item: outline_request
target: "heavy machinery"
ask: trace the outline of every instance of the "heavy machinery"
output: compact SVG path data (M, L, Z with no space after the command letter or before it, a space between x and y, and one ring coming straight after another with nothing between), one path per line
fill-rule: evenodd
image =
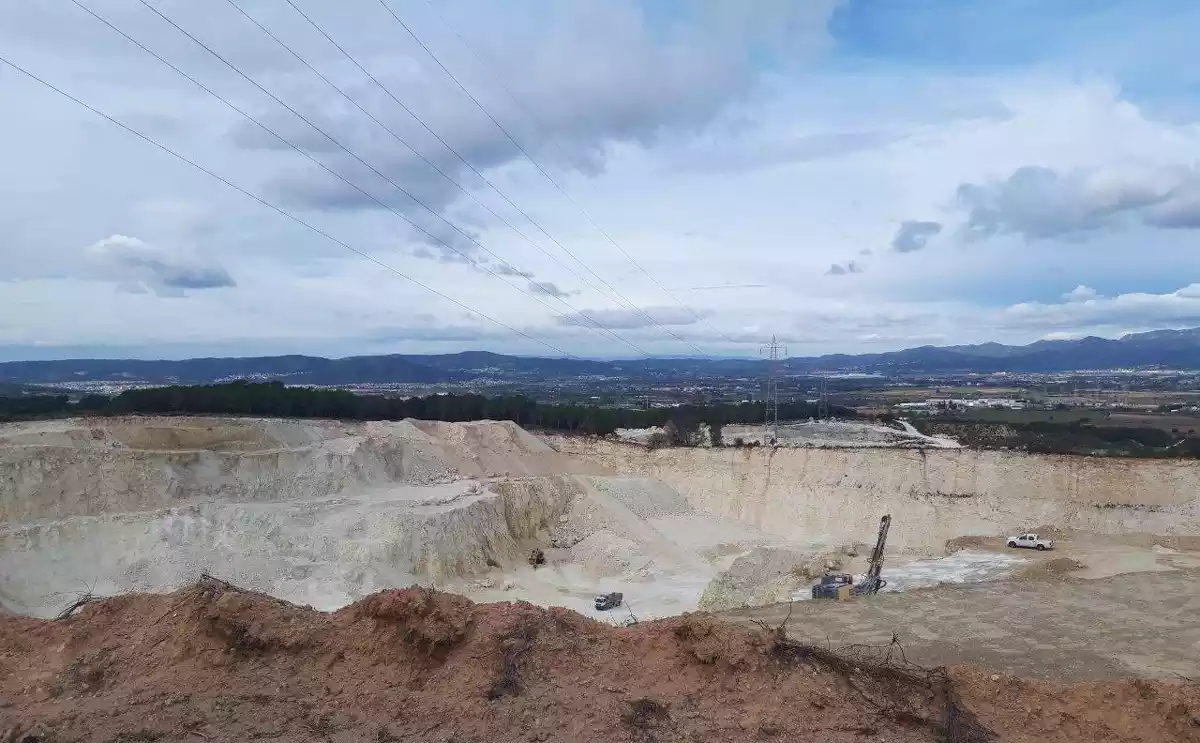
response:
M594 599L594 608L598 611L604 611L621 606L623 599L623 594L619 592L613 592L605 594L597 595Z
M890 514L882 516L876 544L869 560L868 569L861 581L854 585L852 575L832 573L824 575L818 583L812 586L812 599L828 599L847 600L855 596L873 595L886 586L886 581L881 578L884 555L884 549L891 520Z

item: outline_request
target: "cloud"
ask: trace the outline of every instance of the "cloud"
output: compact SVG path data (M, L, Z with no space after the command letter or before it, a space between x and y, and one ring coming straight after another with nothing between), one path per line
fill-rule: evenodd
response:
M554 318L558 325L576 327L594 327L592 320L604 327L616 330L629 330L657 326L680 326L693 325L710 314L703 310L699 310L694 314L683 307L644 307L639 310L610 308L604 309L591 309Z
M421 326L386 326L370 329L363 337L367 340L375 342L423 341L440 342L460 341L471 342L481 342L503 337L505 333L497 332L494 328L454 325L425 325Z
M939 222L929 221L918 221L906 220L901 223L891 242L892 251L903 253L914 252L924 248L928 240L942 231L942 226Z
M839 158L880 149L903 139L903 135L895 131L865 130L861 131L835 131L796 135L790 132L766 134L756 132L733 143L726 141L705 141L680 148L670 159L673 168L680 171L704 173L719 172L739 172L794 163L802 163Z
M1151 227L1190 229L1200 227L1200 173L1192 167L1144 167L1116 166L1076 169L1064 173L1045 167L1026 166L1017 169L1008 179L981 184L962 183L956 191L957 205L967 214L962 233L969 238L979 238L1002 234L1018 234L1029 240L1066 237L1094 231L1120 229L1133 219Z
M491 269L496 273L503 276L514 276L529 279L533 278L533 274L519 269L513 266L506 264L497 264Z
M876 333L869 333L858 336L857 340L863 343L885 343L893 345L898 343L910 346L920 344L944 343L946 339L945 334L921 334L899 335L884 335Z
M862 273L862 267L855 261L851 260L844 264L832 264L826 272L826 275L842 275Z
M1070 341L1079 340L1086 337L1087 333L1082 333L1066 331L1055 331L1044 334L1040 339L1046 341Z
M1171 292L1159 294L1143 292L1132 292L1109 297L1089 296L1081 301L1080 295L1088 295L1089 288L1081 287L1066 295L1066 301L1058 303L1025 302L1006 307L998 318L1000 326L1025 328L1066 329L1060 332L1076 332L1089 327L1112 327L1139 329L1169 326L1200 325L1200 284L1192 284Z
M546 281L531 281L528 285L529 290L537 295L548 296L561 299L571 296L572 292L563 290L553 283Z
M448 64L488 111L482 113L433 62L414 47L398 48L393 40L399 28L377 8L371 20L389 31L385 35L364 34L348 49L388 90L383 92L358 73L330 78L388 128L373 123L337 92L297 64L266 86L339 143L280 109L260 118L268 127L357 183L380 184L375 194L395 192L358 162L356 156L415 194L437 214L463 195L456 183L470 190L480 183L467 164L484 173L531 156L542 165L595 175L604 171L613 144L653 145L669 132L698 130L757 87L763 73L758 64L764 51L790 58L821 47L829 40L825 25L840 0L799 3L778 1L740 11L726 3L702 3L672 18L666 36L634 1L566 2L543 7L519 4L493 11L445 5L451 21L471 27L472 43L520 102L499 94L496 84L477 75L478 62ZM294 206L326 210L375 210L380 204L313 167L274 178L268 187ZM286 151L287 145L244 119L232 125L225 141L247 150ZM856 146L839 132L830 147ZM393 95L408 107L420 122L394 104ZM326 29L335 39L346 40L332 23ZM233 18L236 28L251 27L245 18ZM336 64L353 71L343 57ZM314 50L299 50L310 60ZM421 122L441 139L431 138Z
M170 250L149 244L139 239L117 234L89 246L86 250L89 263L94 275L103 280L113 281L127 291L151 291L160 296L182 296L186 291L223 288L236 286L236 282L220 264L180 250Z
M1173 190L1170 196L1162 202L1146 210L1143 221L1149 226L1167 229L1200 229L1200 178L1193 178L1188 182Z
M713 353L752 354L773 333L795 339L794 352L855 351L940 333L953 342L1023 342L1103 321L1126 330L1178 312L1186 291L1137 306L1127 295L1161 291L1179 276L1200 276L1200 251L1190 250L1200 204L1190 167L1200 161L1200 109L1185 90L1154 85L1158 102L1103 69L1031 64L984 66L967 73L850 50L872 64L847 64L845 13L875 17L853 2L843 3L832 28L838 42L813 66L803 58L823 45L831 1L647 3L636 0L516 0L501 4L445 0L436 5L487 64L479 63L421 2L396 7L480 101L591 216L665 287L705 306L706 324L681 311L672 332ZM311 234L15 74L0 89L0 138L23 145L6 152L0 198L0 344L136 348L145 353L287 352L348 355L401 349L362 338L372 328L479 325L495 334L451 340L404 338L402 350L552 353ZM337 171L526 292L579 290L568 302L642 327L618 332L654 354L694 351L622 306L605 282L637 306L672 304L657 286L629 264L373 2L346 14L331 4L305 3L308 12L520 208L510 206L304 23L286 3L246 0L242 5L441 169L563 263L561 273L547 255L485 213L453 185L317 79L227 4L171 2L156 6L513 266L497 262L277 105L236 79L137 3L99 3L97 7L136 38L161 51ZM577 355L628 354L628 348L577 318L566 325L541 303L470 266L227 109L70 4L16 4L0 26L0 43L15 61L209 168L453 300ZM83 266L80 248L112 234L135 236L157 250L196 246L183 278L123 262L120 273ZM938 220L943 232L927 239L926 253L973 216L986 244L940 252L937 262L905 259L890 244L904 220ZM1034 197L1019 198L1018 169L1032 164L1050 175ZM237 278L238 292L170 286L221 282L220 266ZM1058 299L1076 284L1101 288L1108 297ZM721 175L670 166L712 158ZM1039 16L1027 31L1058 45ZM1026 233L1052 235L1034 249L1020 244ZM1003 311L1032 298L1051 309ZM768 288L689 292L726 283ZM956 207L960 183L982 190ZM189 294L188 301L162 302L154 293ZM1155 45L1122 44L1130 58ZM1087 305L1117 308L1098 317Z
M1100 298L1099 293L1093 288L1083 285L1079 285L1070 291L1062 295L1062 299L1071 302L1094 300Z

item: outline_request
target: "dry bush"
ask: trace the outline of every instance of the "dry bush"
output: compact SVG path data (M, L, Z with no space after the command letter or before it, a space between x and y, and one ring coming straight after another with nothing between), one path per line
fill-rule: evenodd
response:
M647 438L645 446L649 449L653 450L667 447L670 443L668 436L662 432L654 432Z
M54 617L54 621L62 621L72 616L78 610L84 606L99 600L102 598L95 595L93 585L78 593L75 599Z
M517 696L523 691L521 672L526 658L532 650L534 642L541 627L531 617L525 616L520 619L517 626L502 636L499 641L500 661L500 676L492 683L487 692L488 699L493 700L506 696Z
M629 708L621 717L623 723L631 728L635 740L650 742L655 740L654 731L661 727L673 728L673 723L666 705L648 697L644 697L629 702Z
M888 644L878 646L855 644L832 648L803 643L787 637L786 619L779 626L771 627L764 622L757 623L771 637L767 652L780 663L804 663L818 667L839 677L864 710L875 716L906 725L928 728L940 743L991 743L997 737L963 707L945 667L928 668L909 661L896 634Z

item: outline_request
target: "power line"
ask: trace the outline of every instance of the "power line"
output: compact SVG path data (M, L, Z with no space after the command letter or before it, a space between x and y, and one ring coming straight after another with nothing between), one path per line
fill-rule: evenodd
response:
M779 402L779 393L778 366L781 353L787 354L786 346L778 342L776 336L773 335L769 343L765 344L759 351L768 356L768 377L766 387L764 419L764 439L766 439L766 431L770 428L771 434L769 441L763 441L774 446L778 440L779 414L778 410Z
M77 0L70 0L75 4L116 32L142 49L265 131L346 184L449 250L457 254L473 266L532 299L565 319L569 317L529 291L525 290L435 235L377 197L335 171L297 145L273 130L139 42ZM207 45L144 0L137 0L143 5L269 97L395 188L516 274L523 273L425 204L421 200L343 145L336 139L247 75ZM644 351L592 320L599 330L606 333L640 353Z
M702 323L731 343L738 343L722 331L708 323L700 314L682 302L656 278L651 274L610 235L591 216L530 154L445 65L408 25L391 8L385 0L376 0L387 12L461 90L492 122L505 136L555 188L567 201L579 211L595 230L619 251L631 264L645 275L678 306L691 314L697 322Z
M546 347L563 356L577 360L581 358L490 316L463 303L361 250L352 246L282 208L239 186L143 133L136 130L110 115L92 106L4 57L0 55L0 62L96 115L101 117L128 133L133 135L197 170L217 180L234 190L322 237L421 288L467 311L515 334Z
M691 346L696 352L703 354L703 350L693 342L686 340L664 326L632 302L553 236L536 220L517 205L497 186L463 156L419 116L296 4L291 0L284 0L299 15L394 102L448 150L453 155L499 195L503 200L602 284L620 301L665 333L681 343ZM601 290L582 276L565 265L554 255L526 237L529 242L579 279L597 291ZM524 238L523 234L485 205L486 209ZM432 167L453 183L452 179L430 162Z
M320 79L384 130L394 139L428 165L432 169L508 227L519 236L567 269L558 258L544 249L467 189L461 185L439 167L402 138L390 127L375 116L339 86L318 70L291 47L239 5L235 0L225 0L233 8ZM597 327L602 328L619 340L643 355L650 357L648 352L604 326L585 312L575 307L560 297L555 297L576 313ZM577 277L598 291L600 290L576 273ZM412 118L418 118L410 111ZM516 269L509 264L510 269Z

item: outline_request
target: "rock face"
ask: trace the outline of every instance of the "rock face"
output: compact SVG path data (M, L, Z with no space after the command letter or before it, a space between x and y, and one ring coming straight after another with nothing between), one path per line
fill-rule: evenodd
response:
M699 609L709 611L717 611L770 604L789 600L795 592L812 584L814 579L828 570L836 570L842 566L842 556L836 553L815 554L788 548L772 547L759 547L736 559L729 568L716 576L705 590L700 600Z
M563 455L510 422L450 423L413 421L384 423L182 417L68 420L0 427L0 610L51 617L81 592L111 595L134 591L161 591L188 584L204 573L302 604L333 610L380 589L417 583L591 609L594 594L640 582L636 605L643 616L693 610L702 590L718 569L708 556L736 554L771 541L757 530L703 513L668 486L648 478L613 477L593 463ZM548 565L536 571L526 561L533 546L547 550Z
M578 466L511 423L446 424L415 422L347 424L323 421L179 418L57 421L0 427L0 607L16 613L54 614L70 597L87 590L103 596L128 591L158 591L188 583L206 571L252 588L323 608L336 608L380 588L417 583L436 586L487 571L491 565L523 565L531 543L542 543L583 487L570 473Z
M0 527L0 606L22 614L52 615L65 603L63 598L88 589L100 595L137 591L160 591L188 583L205 572L300 603L331 610L382 588L416 583L437 586L486 572L490 563L511 566L523 564L531 543L541 542L581 488L572 477L550 477L500 481L483 486L460 483L443 486L409 487L273 503L201 502L168 509L69 518Z
M660 479L686 497L695 508L749 524L784 540L833 546L851 540L870 541L883 513L894 513L888 548L940 555L947 540L968 534L1000 534L1044 524L1100 533L1194 534L1200 532L1200 463L1193 460L1129 459L1043 455L961 449L904 450L890 449L647 449L608 441L564 438L553 443L564 453L572 453L618 471Z
M83 419L0 426L0 523L170 508L192 500L287 501L376 486L441 484L468 477L554 475L585 471L509 421L454 424L409 421L361 423L264 419L128 418L87 420Z

